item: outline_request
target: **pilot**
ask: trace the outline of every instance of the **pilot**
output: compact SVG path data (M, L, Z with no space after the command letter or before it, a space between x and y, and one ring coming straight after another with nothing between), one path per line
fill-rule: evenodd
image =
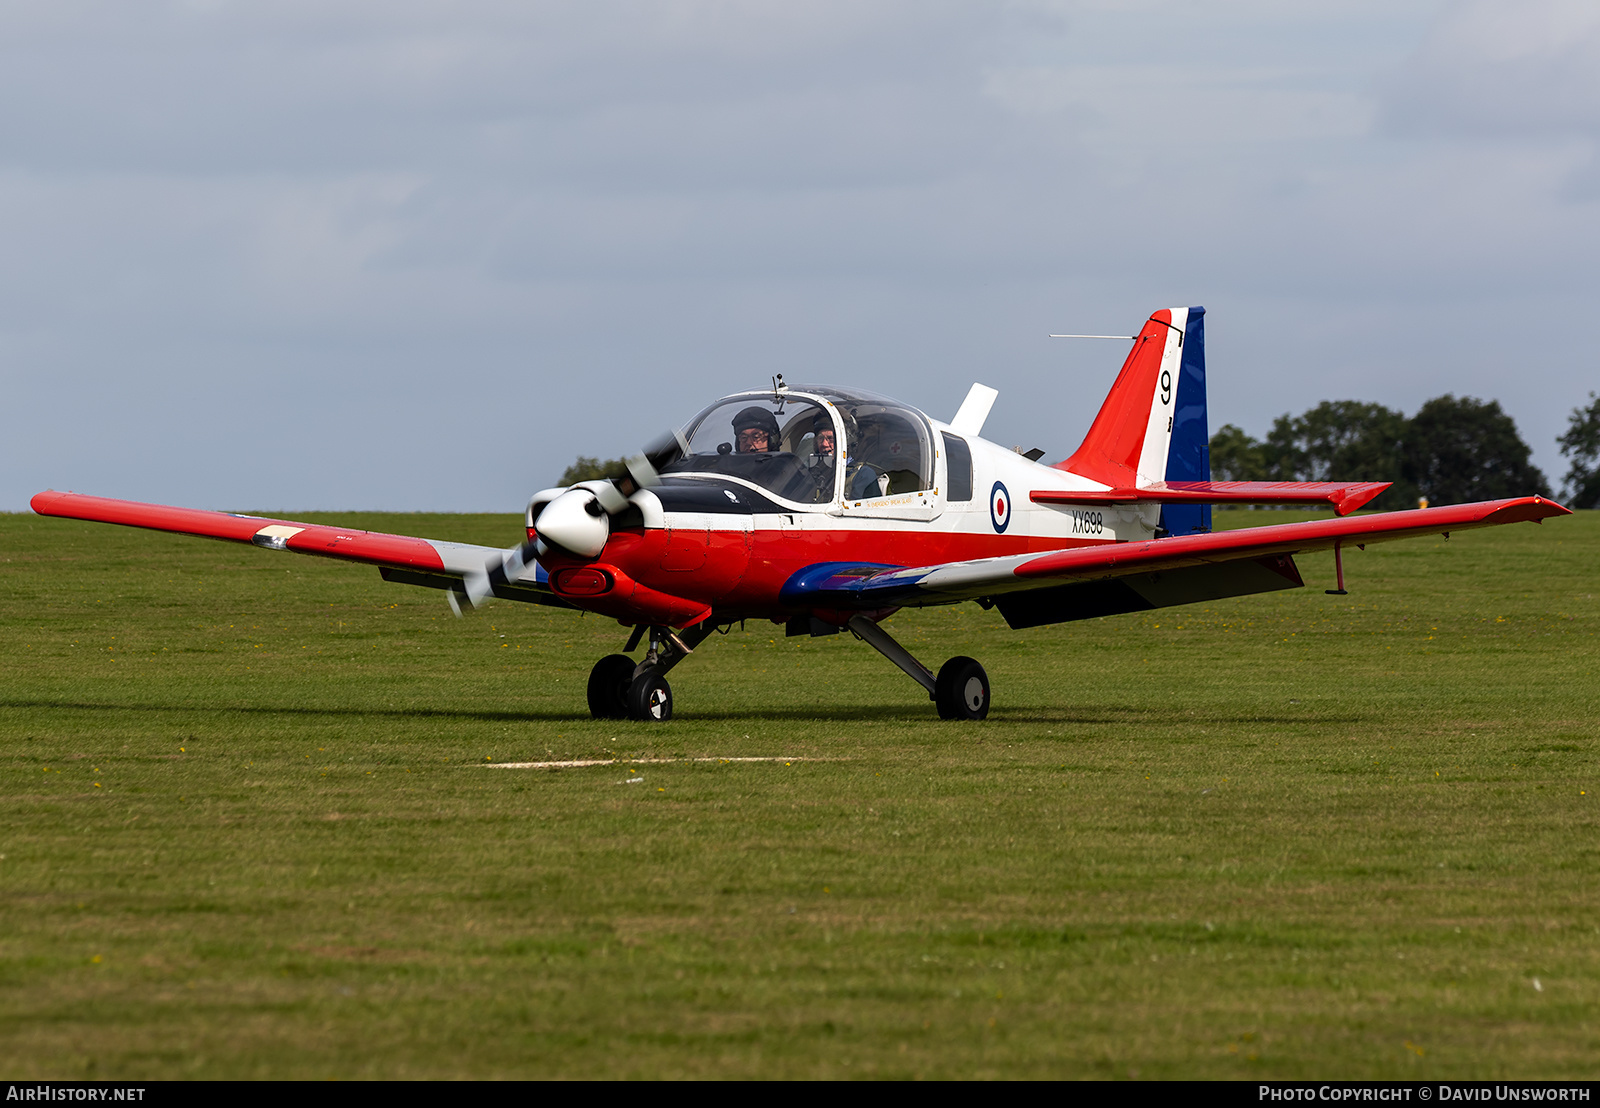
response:
M761 407L753 406L742 410L733 417L732 424L735 435L735 452L742 454L772 452L778 450L780 434L776 416Z

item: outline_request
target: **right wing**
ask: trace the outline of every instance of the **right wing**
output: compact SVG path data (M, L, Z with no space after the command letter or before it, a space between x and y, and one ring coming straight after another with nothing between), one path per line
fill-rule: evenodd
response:
M46 491L34 496L30 505L37 514L116 524L255 545L259 547L376 565L385 580L446 590L454 608L470 598L475 604L484 590L499 598L571 608L570 604L553 594L545 570L530 558L525 563L511 550L235 514Z
M784 585L781 596L788 605L840 611L926 606L969 600L993 601L1011 625L1018 628L1301 586L1292 554L1355 545L1566 515L1569 510L1541 496L1514 499L1321 520L1133 542L1102 543L1061 550L907 568L855 563L824 563L799 571Z

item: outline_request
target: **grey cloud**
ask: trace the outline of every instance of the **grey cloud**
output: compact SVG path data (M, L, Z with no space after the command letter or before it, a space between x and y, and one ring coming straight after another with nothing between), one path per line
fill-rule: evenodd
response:
M1414 57L1389 84L1385 100L1386 123L1400 133L1539 141L1576 135L1593 138L1600 133L1600 8L1583 0L1473 0L1452 5L1436 23Z
M799 94L815 94L824 113L829 100L960 79L987 21L968 5L679 3L395 5L79 5L71 19L47 18L30 8L0 11L0 157L13 166L184 172L332 172L493 167L536 160L551 129L624 110L656 128L618 136L637 145L659 132L662 114L703 109L726 115L761 110Z

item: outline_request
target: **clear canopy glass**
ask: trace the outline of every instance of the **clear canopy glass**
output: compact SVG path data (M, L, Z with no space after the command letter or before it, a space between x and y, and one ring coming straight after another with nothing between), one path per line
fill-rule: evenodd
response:
M703 411L683 429L688 452L661 467L663 475L717 475L744 480L779 498L802 505L834 504L840 496L854 502L924 490L932 486L934 452L930 427L922 414L891 399L856 390L819 386L772 392L754 392L724 398Z

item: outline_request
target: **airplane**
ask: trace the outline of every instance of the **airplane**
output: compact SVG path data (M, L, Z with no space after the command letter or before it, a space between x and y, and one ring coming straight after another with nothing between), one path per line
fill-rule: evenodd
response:
M790 636L853 632L926 689L942 720L986 719L992 702L989 675L975 658L952 656L936 672L909 653L881 624L899 609L974 601L1019 629L1304 586L1294 555L1333 549L1339 594L1345 594L1342 552L1346 546L1568 515L1570 510L1539 496L1356 516L1388 483L1211 481L1202 307L1158 310L1145 321L1083 442L1068 459L1051 464L979 437L998 392L976 383L948 424L890 398L848 387L773 385L724 397L627 460L627 475L538 491L526 505L524 541L504 549L48 491L31 499L34 512L254 544L261 548L375 564L386 581L440 589L457 615L497 598L598 613L632 629L622 652L599 658L587 682L588 708L595 719L669 720L674 710L667 674L714 630L755 618L783 625ZM1213 533L1210 507L1219 503L1327 505L1335 517Z

